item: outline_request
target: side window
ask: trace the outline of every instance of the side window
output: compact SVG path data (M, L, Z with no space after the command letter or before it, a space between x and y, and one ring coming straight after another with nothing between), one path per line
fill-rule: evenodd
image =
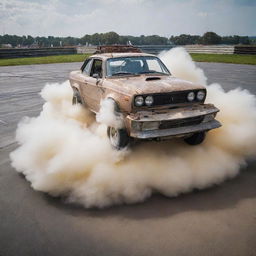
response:
M88 59L88 61L87 59L83 66L83 72L82 70L83 74L84 74L89 76L90 74L90 69L92 61L92 59Z
M93 76L93 74L98 74L101 79L102 77L102 60L97 59L96 58L93 62L90 74L90 76Z

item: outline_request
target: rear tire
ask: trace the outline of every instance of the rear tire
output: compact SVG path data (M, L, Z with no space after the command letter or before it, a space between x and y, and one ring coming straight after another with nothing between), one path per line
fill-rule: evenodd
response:
M107 132L110 142L113 147L118 150L125 148L129 143L130 141L130 137L128 135L126 130L124 129L117 129L113 127L108 127Z
M206 136L206 132L198 132L200 133L196 133L189 137L184 139L185 142L190 145L196 145L201 144L204 140Z

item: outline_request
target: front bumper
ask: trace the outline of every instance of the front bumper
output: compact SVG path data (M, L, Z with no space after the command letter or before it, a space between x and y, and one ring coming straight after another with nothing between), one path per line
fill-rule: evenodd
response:
M214 105L210 104L202 104L200 105L196 105L174 109L160 110L143 111L135 113L127 116L127 124L130 136L135 138L142 139L166 138L171 137L185 137L191 134L199 132L206 131L217 128L221 126L220 122L214 119L216 115L219 110Z

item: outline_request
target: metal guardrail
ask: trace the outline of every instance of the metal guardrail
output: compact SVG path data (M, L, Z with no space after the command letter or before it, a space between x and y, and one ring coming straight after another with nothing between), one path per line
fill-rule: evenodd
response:
M199 53L218 54L256 54L256 46L245 46L219 45L185 45L179 47L183 47L190 53ZM153 54L158 54L163 51L167 51L173 48L174 47L178 47L180 46L166 45L137 45L134 47L136 47L142 50L142 52ZM77 53L88 53L92 54L97 50L97 46L79 46L81 47L77 47Z
M32 48L20 49L12 48L10 49L0 48L0 59L9 58L32 57L48 56L57 55L63 55L74 54L78 53L83 54L87 53L92 54L97 50L97 46L79 46L77 47L62 47L40 48ZM224 45L186 45L180 47L183 47L190 53L228 54L256 54L256 46L242 46L238 45L234 46ZM137 45L136 47L142 50L142 52L153 54L158 54L163 51L167 51L174 47L178 47L179 46L167 45Z
M137 47L143 52L151 54L156 54L156 55L163 51L167 51L171 49L176 46L170 45L138 45L136 46L135 44L135 47Z
M44 56L61 55L76 54L77 52L76 48L74 47L53 47L49 48L20 48L16 48L6 49L4 48L0 49L0 59L12 58L29 57L39 57Z
M235 46L234 53L237 54L256 54L256 46Z
M168 51L173 47L175 46L169 45L134 45L134 47L138 48L143 52L153 54L158 54L163 51ZM92 53L96 52L97 48L97 46L78 46L77 49L77 53L83 53L81 54L89 53L93 54Z
M219 54L256 54L256 46L238 45L233 46L229 45L187 45L183 47L190 53L200 53Z
M224 45L187 45L183 47L190 53L200 53L217 54L234 54L234 46Z

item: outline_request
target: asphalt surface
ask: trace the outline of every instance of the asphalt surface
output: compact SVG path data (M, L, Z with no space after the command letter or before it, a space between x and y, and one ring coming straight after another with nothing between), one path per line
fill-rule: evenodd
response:
M80 68L80 62L69 64L57 64L5 67L0 67L0 217L0 256L33 255L70 255L74 256L81 255L215 255L256 255L256 161L251 161L236 178L212 188L183 195L176 198L169 198L159 195L155 195L144 203L133 205L121 205L102 210L87 210L81 207L67 204L61 200L33 190L23 176L19 174L10 166L9 153L17 147L14 140L17 123L24 115L35 116L39 113L43 102L38 93L47 82L62 82L66 80L69 71ZM256 66L207 63L199 63L206 73L210 83L215 82L221 83L226 91L239 86L247 89L256 95Z

